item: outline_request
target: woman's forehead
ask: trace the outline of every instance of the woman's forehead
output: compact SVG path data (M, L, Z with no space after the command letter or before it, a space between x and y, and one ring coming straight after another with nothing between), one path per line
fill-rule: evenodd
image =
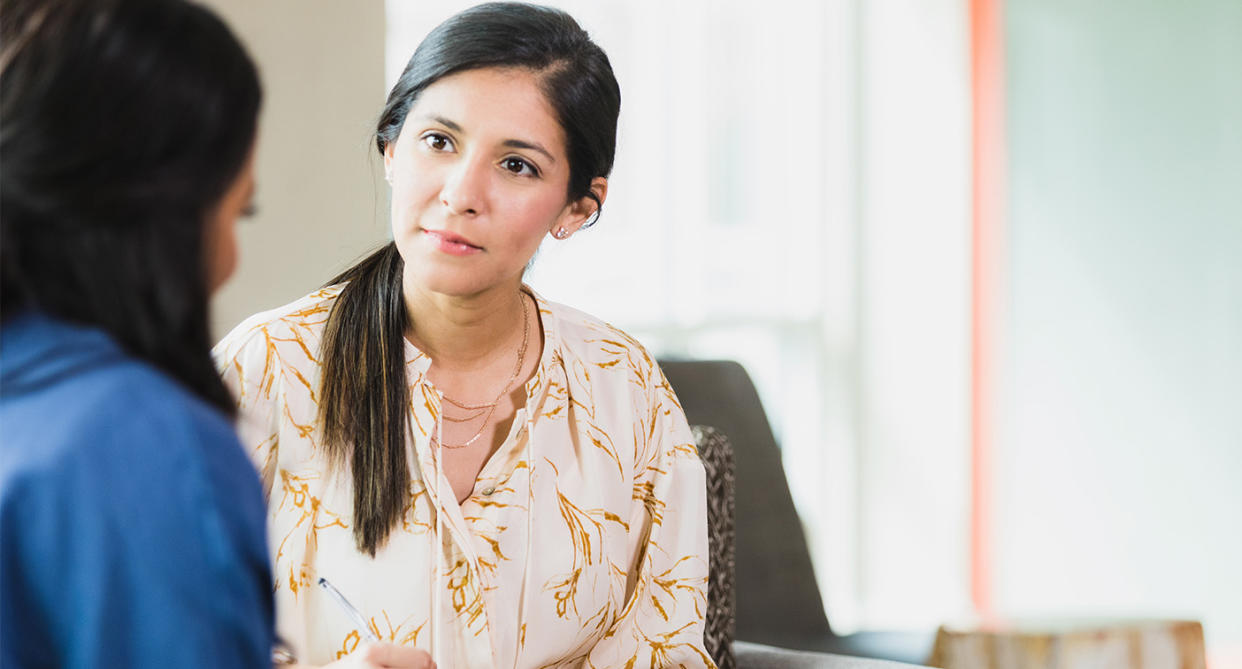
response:
M559 160L565 155L564 134L555 112L544 93L538 73L524 68L483 68L454 73L433 83L422 91L410 112L410 119L422 124L429 121L445 125L467 138L487 142L501 142L516 140L543 146Z

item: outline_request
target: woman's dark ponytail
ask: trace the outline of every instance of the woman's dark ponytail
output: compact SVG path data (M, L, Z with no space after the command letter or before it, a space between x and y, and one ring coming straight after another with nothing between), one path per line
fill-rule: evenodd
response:
M324 446L335 463L349 466L353 480L354 502L354 537L359 549L373 555L402 517L407 499L410 476L406 461L406 425L409 401L405 376L404 335L407 319L402 289L403 261L394 243L388 244L330 282L334 284L346 283L325 325L321 353L321 393L318 417L324 433Z

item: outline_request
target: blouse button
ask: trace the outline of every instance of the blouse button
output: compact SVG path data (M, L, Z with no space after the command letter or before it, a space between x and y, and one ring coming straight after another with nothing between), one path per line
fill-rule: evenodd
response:
M487 487L481 492L485 496L490 496L495 493L495 488L493 487Z

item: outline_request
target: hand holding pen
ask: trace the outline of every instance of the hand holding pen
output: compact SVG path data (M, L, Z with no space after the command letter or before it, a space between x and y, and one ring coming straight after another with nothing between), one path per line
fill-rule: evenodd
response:
M342 611L355 626L360 635L367 643L342 659L325 666L321 669L437 669L429 654L425 651L380 641L378 637L367 623L365 617L333 586L325 578L319 578L318 584L339 606ZM309 665L299 664L295 666L309 669Z

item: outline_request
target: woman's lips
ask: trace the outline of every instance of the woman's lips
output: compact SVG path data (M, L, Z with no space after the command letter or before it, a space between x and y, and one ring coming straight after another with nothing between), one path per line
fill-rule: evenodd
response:
M440 251L451 255L460 256L470 255L481 252L482 248L471 243L463 237L447 231L422 229L422 234L432 241L436 248Z

